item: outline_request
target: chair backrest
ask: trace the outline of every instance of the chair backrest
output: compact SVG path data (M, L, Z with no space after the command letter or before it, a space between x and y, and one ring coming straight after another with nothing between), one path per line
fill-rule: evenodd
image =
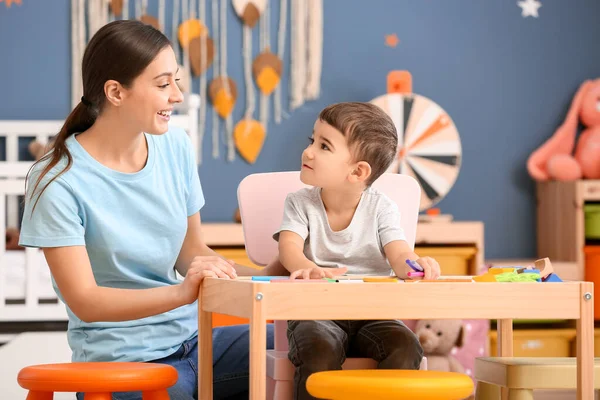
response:
M286 196L290 193L306 187L300 180L298 171L292 172L280 172L251 174L243 179L239 185L237 194L247 255L253 263L264 266L273 260L278 252L278 244L272 237L282 222ZM393 173L385 173L372 185L396 202L401 213L401 224L406 236L408 244L414 248L421 193L421 189L417 181L409 175Z

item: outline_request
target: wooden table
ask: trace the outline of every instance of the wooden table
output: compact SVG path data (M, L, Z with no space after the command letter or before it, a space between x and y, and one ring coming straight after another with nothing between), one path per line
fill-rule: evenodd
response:
M593 313L593 282L535 283L466 283L462 282L410 283L274 283L253 281L249 279L231 280L208 278L203 281L199 296L199 399L212 399L212 312L250 318L250 400L264 400L266 395L266 320L306 319L498 319L498 356L509 357L513 355L512 329L512 319L575 319L577 332L578 400L593 399L594 328Z

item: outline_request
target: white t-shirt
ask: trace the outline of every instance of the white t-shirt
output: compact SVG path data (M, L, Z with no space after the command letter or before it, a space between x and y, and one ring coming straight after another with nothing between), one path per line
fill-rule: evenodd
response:
M391 268L383 249L389 242L396 240L407 240L400 224L401 215L396 203L383 193L372 187L367 188L363 193L349 226L340 231L333 231L330 227L321 195L321 189L315 187L302 189L287 196L285 203L283 220L279 229L273 236L274 240L279 240L279 233L285 230L295 232L305 240L304 251L305 256L319 266L333 268L348 267L347 274L370 275L390 275Z

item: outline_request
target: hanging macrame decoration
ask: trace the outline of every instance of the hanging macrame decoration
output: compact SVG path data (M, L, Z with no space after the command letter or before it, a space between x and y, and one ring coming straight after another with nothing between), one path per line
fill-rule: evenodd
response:
M247 27L252 28L255 26L264 10L266 8L267 0L232 0L233 7L236 13L242 20Z
M117 17L120 17L122 13L123 9L123 0L110 0L110 5L112 14Z
M0 0L0 3L4 1L7 8L10 8L12 3L14 3L20 5L22 4L21 0Z
M323 0L291 0L291 36L290 107L292 111L303 105L305 101L317 99L320 94L320 86L322 62L323 22Z
M260 28L259 38L260 40L261 52L255 59L252 66L253 75L257 85L261 93L260 102L260 122L267 131L270 105L269 97L280 83L282 71L282 62L276 55L271 52L270 37L270 3L267 3L265 10L259 22Z
M243 28L243 49L244 75L246 87L246 109L243 118L236 124L233 135L236 147L241 156L249 163L255 162L262 148L266 134L264 126L259 122L253 119L253 115L255 107L255 99L251 68L252 46L252 29L264 11L267 5L267 0L232 0L234 9L244 23Z
M278 32L277 41L277 57L279 61L283 60L285 47L286 34L287 20L287 16L288 0L280 0L280 11ZM274 98L274 119L277 124L281 123L282 117L281 92L281 84L278 84L275 89Z
M213 40L209 36L209 32L207 27L206 10L206 0L199 0L197 4L199 20L196 28L199 33L190 42L190 55L193 73L200 76L199 83L199 93L203 98L207 91L207 71L214 60L215 53ZM202 164L203 141L205 130L207 102L201 100L198 120L199 124L198 129L198 147L197 151L198 157L198 163Z
M159 30L161 29L159 22L157 18L147 13L148 4L148 0L141 0L141 5L138 0L136 3L136 13L137 19L146 24L150 25Z
M188 0L181 0L181 23L178 25L177 36L180 42L182 52L181 59L183 63L183 68L179 66L179 75L184 78L188 87L188 92L191 92L192 77L189 50L189 33L191 33L189 27L193 25L196 20L195 15L195 11L192 7L190 11L190 4ZM177 40L173 36L172 41Z
M71 0L71 103L72 109L78 105L83 94L83 85L81 75L81 65L86 45L90 38L104 25L114 18L112 1L111 4L105 0ZM126 10L127 1L123 1L123 10Z
M191 90L191 78L185 72L185 67L182 63L182 55L180 46L173 45L173 49L178 64L179 72L179 80L177 84L180 90L185 93L189 93ZM171 32L170 39L172 43L176 43L177 41L179 29L179 20L181 9L181 5L180 0L173 0L173 6L171 18ZM160 9L159 14L160 16Z
M210 65L213 61L214 57L214 45L213 41L209 36L208 29L204 23L198 19L189 19L181 24L179 28L178 38L182 47L188 51L192 70L194 76L200 76ZM202 54L203 50L206 54L204 63L202 60Z
M228 161L233 161L235 158L235 151L233 139L232 119L231 115L237 99L237 90L235 82L227 75L227 5L228 0L220 0L220 8L218 0L214 0L211 7L212 13L212 24L215 35L217 35L217 29L220 28L219 41L214 57L215 70L213 79L208 86L208 91L209 97L213 106L213 158L219 157L219 121L217 115L225 120L225 126L227 146L228 150L227 157Z

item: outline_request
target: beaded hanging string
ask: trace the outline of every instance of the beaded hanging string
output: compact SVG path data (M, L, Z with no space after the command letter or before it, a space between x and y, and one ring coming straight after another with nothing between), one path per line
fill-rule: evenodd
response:
M251 62L252 54L252 29L255 25L266 8L267 4L267 0L233 0L234 10L244 23L243 28L243 53L244 75L246 90L246 109L243 117L235 126L233 135L236 147L241 156L249 163L254 163L264 143L265 135L265 128L260 122L253 119L253 115L255 108L254 82L252 80Z
M286 33L287 21L287 16L288 0L280 0L280 9L279 24L277 40L277 55L279 60L283 60L285 48ZM281 123L282 117L281 90L281 83L275 88L274 99L274 119L277 124Z
M166 33L166 27L165 23L166 19L166 7L165 0L158 0L158 20L159 28L165 35Z
M71 72L71 105L73 109L80 101L80 100L83 95L83 85L81 75L81 65L85 43L85 7L84 0L71 0Z
M231 85L232 80L228 78L227 71L227 6L228 0L221 0L221 10L220 14L221 32L221 38L222 42L220 48L221 52L220 65L220 71L221 77L224 77L224 82L225 90L229 95L233 97L235 102L235 96L232 95L233 89ZM228 161L232 162L235 158L235 150L233 138L233 124L231 112L226 116L226 136L228 152Z
M220 58L219 54L223 45L222 37L220 35L220 30L218 14L218 0L213 0L211 6L211 17L214 37L218 39L217 49L214 60L215 66L220 66L219 65ZM213 158L219 158L219 140L220 120L216 107L213 107L212 116L212 154ZM218 75L217 67L215 67L213 74L216 78Z
M320 94L320 87L322 63L323 24L323 0L306 0L307 14L307 32L306 43L308 44L307 53L307 58L306 79L304 89L304 100L314 100L318 98Z
M291 37L290 72L290 101L289 108L292 111L304 104L304 88L306 80L306 54L307 50L306 45L306 29L307 19L306 0L291 0Z
M202 66L206 67L201 73L199 81L199 93L201 97L199 116L198 137L199 135L199 151L198 149L199 156L198 160L201 165L202 159L203 140L204 136L206 123L206 107L207 105L205 99L207 88L207 68L208 70L207 54L208 34L200 36L200 61ZM198 15L201 22L207 27L206 16L206 0L199 0L198 5Z

